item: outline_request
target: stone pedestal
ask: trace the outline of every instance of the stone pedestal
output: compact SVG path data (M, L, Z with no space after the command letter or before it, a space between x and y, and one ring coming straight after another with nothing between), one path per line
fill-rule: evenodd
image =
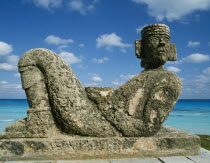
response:
M174 156L178 156L194 155L198 154L200 147L200 141L199 137L182 131L170 128L164 127L155 136L149 137L111 137L105 138L89 137L73 136L75 137L64 135L57 136L50 138L28 138L0 139L0 160L57 160L98 159L123 158L142 157L147 157Z

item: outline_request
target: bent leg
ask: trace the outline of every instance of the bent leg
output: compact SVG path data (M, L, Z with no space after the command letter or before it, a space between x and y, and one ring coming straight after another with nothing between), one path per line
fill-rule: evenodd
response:
M29 70L33 72L31 76L29 72L24 75L24 71L22 77L23 85L29 100L29 104L35 108L39 108L39 104L42 107L49 104L47 102L49 97L49 103L54 118L57 126L64 132L71 134L85 135L90 136L97 136L101 137L117 135L118 133L114 127L103 117L101 113L93 102L89 100L85 91L81 84L69 66L56 54L46 49L32 49L24 54L19 62L19 69L21 72L21 68ZM35 79L39 79L40 82L36 82ZM35 67L40 71L35 71L37 70L32 68ZM31 83L36 87L32 88ZM35 77L34 79L34 74L39 74Z

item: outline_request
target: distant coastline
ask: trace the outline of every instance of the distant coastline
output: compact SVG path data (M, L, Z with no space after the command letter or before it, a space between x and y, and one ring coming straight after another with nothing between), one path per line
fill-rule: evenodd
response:
M166 126L170 126L173 128L179 129L193 134L204 135L210 135L210 99L179 99L176 104L173 110L170 114L168 118L164 123L163 125ZM27 110L29 107L27 99L0 99L0 132L4 131L5 127L14 122L27 116Z

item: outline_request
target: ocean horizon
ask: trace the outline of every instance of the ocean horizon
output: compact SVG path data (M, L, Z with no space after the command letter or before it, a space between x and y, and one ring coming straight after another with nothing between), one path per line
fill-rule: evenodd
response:
M179 129L190 133L195 134L210 135L210 99L179 99L175 106L173 110L170 114L168 118L164 123L163 126L169 126L173 128ZM24 118L27 117L27 109L29 108L27 99L0 99L0 132L3 132L5 129L5 127L14 122Z

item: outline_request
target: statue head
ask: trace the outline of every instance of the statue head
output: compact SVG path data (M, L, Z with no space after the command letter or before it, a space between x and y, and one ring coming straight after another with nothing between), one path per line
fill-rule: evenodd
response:
M142 40L136 40L135 42L136 54L137 58L141 58L141 66L146 69L151 69L158 68L164 65L166 61L175 61L177 58L176 49L176 45L171 43L170 42L170 32L169 27L163 24L155 24L144 27L141 32L142 36Z

